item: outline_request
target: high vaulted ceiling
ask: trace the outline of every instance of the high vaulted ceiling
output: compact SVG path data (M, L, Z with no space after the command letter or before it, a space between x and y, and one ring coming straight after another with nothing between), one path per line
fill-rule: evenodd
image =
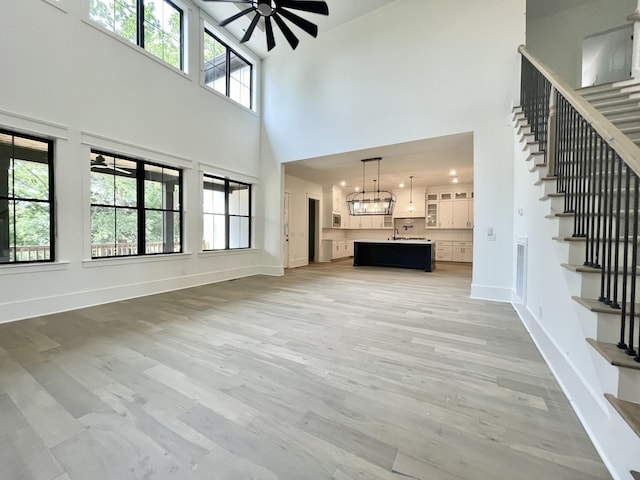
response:
M362 187L362 158L382 157L380 164L380 188L396 190L401 182L408 185L410 175L414 176L413 183L414 189L451 183L450 171L455 169L460 184L473 183L473 133L454 135L350 152L287 163L284 170L288 174L324 186L339 185L342 180L346 183L345 190L350 191L357 186ZM341 26L373 11L399 0L327 0L330 13L328 17L296 12L319 26L319 37L330 30ZM592 3L599 0L527 0L527 16L531 19L549 16L561 11ZM247 5L212 1L194 0L216 21L221 21L245 9ZM263 24L259 24L251 39L245 45L263 59L268 56ZM225 27L232 37L241 38L252 19L245 16ZM368 190L373 184L371 179L376 178L377 169L374 162L365 166L365 186ZM276 28L276 47L272 52L276 52L280 48L291 48ZM296 27L292 28L302 43L314 40Z
M318 25L319 36L330 30L395 1L396 0L326 0L329 7L329 16L318 15L296 11L297 14ZM199 0L195 0L200 7L218 22L223 20L247 8L247 4ZM263 22L259 22L257 29L246 44L248 48L262 58L268 57ZM228 32L237 39L241 38L251 21L252 15L242 17L225 27ZM278 28L274 28L277 48L290 48L285 39L280 33ZM305 32L292 25L292 29L301 42L307 41L311 38Z

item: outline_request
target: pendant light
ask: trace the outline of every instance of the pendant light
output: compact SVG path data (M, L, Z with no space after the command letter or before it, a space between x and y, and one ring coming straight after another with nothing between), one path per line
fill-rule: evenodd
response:
M347 197L347 204L350 216L373 215L392 215L396 201L396 197L392 192L385 190L380 190L380 181L379 183L381 157L375 157L361 160L363 165L363 177L362 190L350 193ZM378 169L377 180L374 180L374 186L373 191L366 191L365 186L365 166L367 162L377 162Z
M410 178L410 201L408 205L407 210L409 213L413 213L415 211L415 207L412 200L412 189L413 175L412 175L408 178Z

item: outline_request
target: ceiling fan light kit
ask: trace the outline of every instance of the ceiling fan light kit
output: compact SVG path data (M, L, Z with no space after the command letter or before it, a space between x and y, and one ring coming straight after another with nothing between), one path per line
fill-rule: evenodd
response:
M323 15L329 15L328 5L325 1L317 0L203 0L229 3L248 4L248 8L220 22L218 26L225 26L245 15L255 14L240 42L243 43L249 40L260 20L264 20L268 52L276 46L272 20L277 25L290 46L294 49L298 46L299 40L283 18L290 22L315 38L319 32L316 25L290 10L294 10Z

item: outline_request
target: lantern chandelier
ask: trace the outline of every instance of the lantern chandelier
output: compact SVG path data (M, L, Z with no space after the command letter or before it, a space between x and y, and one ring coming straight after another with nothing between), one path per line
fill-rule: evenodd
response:
M371 215L392 215L396 202L396 197L392 192L385 190L380 190L380 181L379 183L381 157L375 157L361 160L363 167L363 177L362 190L347 195L347 204L350 216ZM377 162L377 179L373 180L374 186L373 191L366 191L365 186L365 165L369 162Z

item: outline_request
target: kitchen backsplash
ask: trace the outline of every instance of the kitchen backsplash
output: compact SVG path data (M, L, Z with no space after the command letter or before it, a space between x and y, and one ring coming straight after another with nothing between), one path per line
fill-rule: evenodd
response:
M398 230L397 237L403 237L422 238L432 240L473 241L473 229L425 229L425 218L416 218L408 219L396 218L394 221L395 228ZM370 230L362 229L323 229L323 240L341 240L368 239L375 240L392 238L393 234L393 229L374 229Z

